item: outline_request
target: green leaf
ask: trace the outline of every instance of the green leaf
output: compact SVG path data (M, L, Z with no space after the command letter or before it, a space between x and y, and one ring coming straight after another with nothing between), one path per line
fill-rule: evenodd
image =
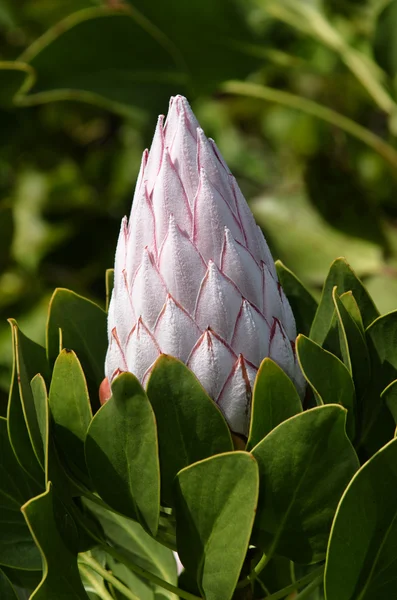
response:
M360 309L365 328L368 326L380 315L362 283L348 264L344 258L339 258L332 264L323 289L321 300L314 319L310 333L310 337L319 344L323 345L331 325L334 312L334 305L332 297L332 290L336 285L339 295L351 290Z
M36 485L34 481L28 478L16 459L8 439L6 419L0 417L0 565L33 571L41 569L41 558L20 511L21 506L28 500L40 492L40 488Z
M361 333L365 336L365 330L360 310L352 292L350 291L343 293L340 297L340 299Z
M373 40L373 45L375 57L379 64L393 79L397 73L397 42L395 34L397 22L397 0L392 0L385 5L383 9L378 15Z
M73 522L71 516L62 504L58 501L54 495L51 483L49 483L46 492L31 500L22 507L22 511L34 539L41 553L44 564L42 581L31 597L34 600L48 600L52 598L59 600L68 600L77 599L84 600L88 598L81 581L77 565L77 555L70 548L67 541L70 534L67 530ZM63 529L59 530L59 523L63 523Z
M155 535L158 527L160 494L160 481L155 417L152 408L145 392L136 378L130 373L123 373L116 378L112 385L112 397L97 413L91 423L86 437L86 457L88 469L95 487L103 500L120 513L138 520L149 532Z
M44 455L44 461L45 477L46 485L48 482L48 454L49 432L49 411L47 390L45 381L41 374L36 374L30 383L38 426L41 436Z
M150 536L142 527L139 523L121 516L103 508L97 504L85 499L84 502L98 519L108 542L121 552L130 560L134 563L174 585L177 585L177 574L175 560L172 551L165 547ZM175 595L161 588L153 588L161 590L164 595L172 600L177 600Z
M309 291L305 287L298 277L279 260L275 264L280 282L291 306L295 319L298 333L302 333L308 336L317 308L318 304Z
M26 63L18 61L12 61L8 62L4 61L0 61L0 106L8 108L12 106L13 102L20 91L24 89L28 89L35 79L34 70Z
M381 394L386 387L397 378L397 310L377 318L367 329L366 336L371 364L371 378L366 395L362 399L360 414L360 424L361 430L360 451L364 452L363 459L367 459L375 452L389 441L394 436L394 422L389 410L381 398Z
M359 319L360 313L356 313L354 304L352 305L353 315L338 296L336 286L333 291L333 298L338 324L341 350L345 357L345 363L352 375L355 386L357 398L361 398L366 393L371 373L371 368L368 350L365 337L356 321Z
M182 362L171 356L161 355L157 360L150 375L147 387L147 393L156 416L158 436L160 463L162 502L170 506L173 504L173 483L176 473L183 468L197 461L215 454L233 449L230 431L219 409L206 393L201 385L193 374Z
M322 560L325 555L329 533L336 508L344 490L359 465L355 452L345 433L346 410L337 405L325 405L304 412L291 418L278 426L261 442L251 451L259 464L260 484L259 503L254 528L254 543L260 546L269 557L276 553L299 563L311 564Z
M49 395L49 404L54 424L55 438L69 464L72 463L74 471L82 472L83 476L86 472L84 449L84 444L87 431L92 418L92 414L88 391L83 370L77 356L73 351L65 349L59 355L55 363L53 373Z
M235 589L248 547L257 504L258 492L258 470L256 462L250 454L236 451L215 456L189 466L179 472L176 481L176 511L178 552L182 562L188 571L194 573L199 587L206 600L230 600Z
M334 355L303 335L299 335L296 344L296 349L299 362L304 376L311 387L317 400L318 404L339 404L347 410L347 430L350 438L353 439L355 434L355 391L352 378L346 366Z
M106 313L94 303L66 289L57 289L54 293L50 302L47 330L47 351L50 364L53 365L59 353L59 330L62 330L62 346L75 351L81 363L87 382L91 402L93 406L99 406L98 392L100 384L104 376L104 362L108 344L107 336Z
M40 467L44 470L44 452L43 443L37 417L30 381L36 374L41 373L44 377L48 377L48 366L44 348L32 341L19 330L15 321L10 320L13 334L14 348L16 360L16 376L18 381L19 395L24 418L31 445ZM12 444L17 447L21 441L17 439L23 427L20 417L19 407L10 407L9 417L10 437ZM26 447L24 451L29 458L31 473L38 481L45 481L30 453L26 439ZM17 398L15 394L10 401L17 403ZM27 437L24 432L22 440Z
M138 109L158 111L159 105L166 105L176 86L180 89L184 85L186 77L176 61L180 62L180 55L167 37L155 26L133 9L124 6L118 9L99 7L78 11L67 17L34 42L24 53L22 59L30 64L36 72L36 81L29 94L19 99L19 103L25 105L64 99L80 100L98 104L115 111L134 116L138 115Z
M394 439L374 455L356 474L346 490L338 507L331 533L327 557L325 581L326 600L370 600L392 598L395 594L396 573L395 564L397 553L397 439Z
M294 385L290 379L280 367L275 362L266 357L259 368L255 381L253 392L251 414L250 430L247 445L247 450L251 450L255 446L273 429L282 422L302 411L302 405L298 394Z
M0 568L0 598L3 600L18 600L18 597L10 581L2 570Z
M397 380L395 380L385 388L381 394L381 399L386 405L389 409L393 417L395 423L397 426Z

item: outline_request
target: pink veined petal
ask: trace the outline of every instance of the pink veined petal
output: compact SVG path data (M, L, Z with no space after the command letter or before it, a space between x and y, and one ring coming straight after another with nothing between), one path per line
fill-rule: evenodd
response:
M128 229L128 225L127 216L122 219L117 245L116 247L115 264L114 271L115 275L115 279L118 279L126 266L126 260L128 245L129 238Z
M192 228L192 215L187 197L177 171L172 163L167 149L165 149L162 164L153 190L152 203L155 218L157 247L160 248L163 241L167 233L170 213L174 215L176 222L181 229L186 231L190 236Z
M209 261L207 271L201 284L194 315L195 320L199 327L203 330L209 327L229 343L232 336L241 303L241 295L233 282L223 275L213 261Z
M141 318L139 318L138 322L132 330L127 341L126 352L126 359L128 370L136 376L141 382L145 373L161 353L157 343L147 327L143 322Z
M151 195L153 189L159 172L161 167L164 149L164 134L163 127L164 115L159 115L156 128L152 142L146 166L144 179L146 182L148 194Z
M263 314L269 323L273 323L273 318L277 318L281 321L283 317L281 299L279 291L279 283L274 279L265 263L262 263L263 289Z
M141 186L144 185L145 175L145 171L148 159L149 151L145 149L142 156L140 168L134 193L134 197L131 209L130 215L129 222L134 218L134 213L136 204L135 200L139 198L141 194Z
M187 366L193 371L208 394L213 399L217 398L232 368L236 358L233 352L224 340L223 340L212 331L207 329L198 340L191 353L188 359Z
M263 303L262 280L262 274L260 268L248 250L241 244L235 241L228 228L225 226L224 235L224 239L221 257L221 271L231 279L239 289L243 296L258 307L262 308Z
M223 242L223 238L221 234L225 225L230 230L234 238L239 242L243 242L243 236L240 227L229 206L216 189L214 188L203 169L200 170L200 182L194 205L193 227L194 231L193 234L194 242L206 262L213 260L218 266L220 265L221 253Z
M258 239L258 228L251 211L234 177L231 174L231 182L234 193L237 209L237 211L242 228L245 244L252 254L257 262L260 263L261 259L262 249Z
M154 336L162 352L173 356L184 362L186 362L193 347L202 333L190 315L173 299L171 295L168 295L166 302L157 320L154 331Z
M288 337L291 341L295 340L297 335L296 328L295 319L291 307L287 298L280 284L278 284L281 303L282 317L282 323Z
M197 162L197 142L195 138L192 134L187 124L185 113L182 110L179 115L178 126L170 151L171 159L182 181L190 206L193 205L194 198L197 191L199 181L199 177L196 164Z
M275 280L278 281L278 277L276 267L272 256L262 231L258 225L257 227L257 239L259 243L260 253L261 260L266 264L272 275Z
M248 437L249 429L252 394L252 389L256 376L257 370L248 364L240 354L228 378L225 383L217 401L218 406L224 415L230 429L234 432Z
M231 176L230 170L219 149L216 143L212 138L208 138L210 143L219 162L222 166L227 174Z
M128 273L129 281L131 282L141 261L143 248L147 247L152 254L157 258L157 249L155 231L155 223L152 205L147 193L146 187L143 185L141 188L141 195L134 201L135 205L134 211L129 223L129 243L128 243L126 264Z
M131 288L131 299L135 315L142 318L149 328L153 328L160 312L166 299L167 291L166 286L159 272L152 256L146 247L143 252L142 261L133 280Z
M113 329L109 337L109 344L105 361L105 374L110 384L114 378L118 373L123 371L127 371L127 366L124 354L121 348L119 339L118 338L116 328Z
M272 325L270 339L269 357L281 367L293 381L295 373L295 361L291 343L286 334L279 320L275 318Z
M111 302L112 304L112 315L117 328L117 331L120 342L122 348L124 348L129 334L136 320L131 300L127 279L127 273L125 269L122 273L118 274L117 279L115 271L114 285Z
M211 183L221 196L225 199L233 211L235 207L233 191L230 184L230 179L228 174L220 163L216 155L213 147L205 135L203 129L199 128L197 130L197 167L198 173L202 167Z
M179 110L184 116L186 125L194 138L196 138L196 132L198 127L200 126L195 115L192 110L189 103L185 97L180 95L176 95L176 100L178 104Z
M171 147L174 139L178 124L179 116L179 109L177 99L177 97L172 96L170 99L168 112L166 118L164 129L165 146L169 148Z
M231 343L232 348L236 354L241 354L254 365L258 366L264 357L268 355L269 351L270 333L270 327L262 314L245 300L243 300L240 311L237 318L236 324Z
M169 221L169 226L168 231L160 252L159 261L159 270L167 286L168 290L171 294L183 307L189 314L193 314L197 295L201 281L204 276L206 269L205 263L188 237L180 230L171 214Z

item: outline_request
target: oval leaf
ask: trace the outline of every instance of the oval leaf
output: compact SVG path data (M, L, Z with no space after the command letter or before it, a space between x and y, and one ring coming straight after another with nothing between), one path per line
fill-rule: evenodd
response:
M147 385L147 393L156 416L159 446L162 501L172 507L173 480L177 472L188 465L215 454L231 450L233 446L229 429L220 411L214 402L208 396L195 376L183 363L171 356L163 355L158 358L154 366Z
M393 598L396 592L396 573L395 564L397 553L397 439L394 439L371 458L355 475L345 492L338 508L330 537L325 574L325 588L327 600L369 600Z
M47 330L47 353L51 365L53 365L59 353L60 337L60 329L62 333L62 347L74 350L79 358L86 378L90 396L92 403L99 406L98 393L99 386L103 378L103 367L108 344L107 336L106 313L94 303L66 289L57 289L54 293L50 302Z
M260 483L259 503L254 529L254 541L270 556L276 553L298 562L307 564L317 562L324 558L332 522L340 497L359 465L355 452L345 433L346 410L337 405L326 405L309 410L289 419L274 429L252 452L259 465Z
M349 372L345 365L337 357L320 346L310 339L300 334L297 339L296 346L298 360L305 378L311 387L319 404L339 404L347 409L347 430L350 438L353 439L355 432L355 391L353 381Z
M3 600L18 600L18 597L10 581L2 570L0 568L0 598Z
M336 286L340 295L348 291L352 291L360 309L365 327L369 325L380 315L364 286L344 258L339 258L332 264L323 288L322 296L310 332L310 338L314 340L317 344L323 345L331 326L334 310L334 306L332 296L332 290Z
M231 600L247 551L256 509L258 493L258 470L256 462L250 454L237 451L212 457L185 468L178 473L175 487L176 492L177 545L182 564L196 577L197 583L206 600Z
M250 427L249 436L247 444L247 450L251 449L255 446L273 429L282 422L295 415L302 412L302 405L298 394L294 385L290 379L280 367L275 362L266 357L261 364L256 377L253 392Z
M55 363L49 393L49 405L54 424L54 432L57 443L69 465L72 463L72 470L85 473L86 469L85 465L84 444L87 431L92 418L92 414L85 377L79 361L76 355L73 351L65 349L59 355Z
M91 423L86 437L86 457L89 473L96 489L105 502L119 512L137 520L152 534L156 534L159 517L159 471L155 417L152 408L145 392L136 378L130 373L123 373L116 378L112 385L112 397L97 413Z

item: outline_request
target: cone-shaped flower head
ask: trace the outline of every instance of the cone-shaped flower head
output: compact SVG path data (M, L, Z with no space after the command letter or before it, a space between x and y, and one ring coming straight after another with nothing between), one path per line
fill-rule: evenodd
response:
M266 242L237 184L214 142L205 137L185 97L172 97L166 123L159 117L150 152L144 152L129 220L123 219L116 252L114 289L109 309L108 324L109 346L106 361L106 375L110 382L122 371L131 371L145 386L153 364L161 353L172 355L187 364L222 411L234 432L247 435L250 415L251 391L259 364L267 355L280 365L302 391L303 383L294 350L296 330L292 311L278 280L274 263Z

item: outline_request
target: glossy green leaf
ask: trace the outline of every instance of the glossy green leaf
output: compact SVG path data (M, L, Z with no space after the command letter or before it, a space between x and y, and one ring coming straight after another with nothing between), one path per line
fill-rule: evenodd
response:
M22 89L30 87L34 79L34 70L30 66L23 62L17 61L0 61L0 106L4 107L8 107L12 106L14 100L17 95Z
M293 383L285 373L275 362L266 357L259 368L255 381L253 390L250 427L249 435L247 445L247 450L251 450L255 446L273 429L282 422L302 411L302 406L300 398Z
M393 417L394 421L397 427L397 380L395 380L385 388L381 394L381 399L386 405L390 411Z
M344 258L339 258L332 264L323 289L322 297L311 328L310 338L322 346L330 328L334 312L334 305L332 297L332 290L336 285L339 295L351 290L360 309L365 328L369 325L380 315L362 283L348 264Z
M30 383L37 420L37 422L41 437L44 455L44 463L45 477L46 485L48 482L48 454L49 432L49 411L47 390L45 380L41 374L36 374Z
M188 465L217 453L228 451L233 449L229 428L215 403L210 399L197 379L189 369L180 361L170 356L162 355L155 363L147 385L147 393L156 416L158 433L160 464L162 501L168 505L172 506L173 500L172 495L174 478L177 472Z
M35 571L29 571L21 569L15 569L8 567L2 567L2 570L19 594L18 600L28 600L31 594L36 588L40 582L42 577L42 569ZM25 596L20 593L23 588Z
M155 417L152 408L145 392L136 378L130 373L123 373L116 378L112 385L112 397L97 413L91 423L86 437L86 457L88 469L95 487L103 500L120 513L138 520L150 532L155 535L158 528L160 483L156 427Z
M356 321L359 315L354 311L352 315L339 296L338 296L336 286L333 291L333 297L338 323L340 343L342 351L342 355L345 354L345 364L351 373L354 381L357 397L360 398L366 393L371 373L370 359L365 337ZM353 304L353 312L355 308Z
M107 541L121 552L130 560L139 566L158 576L164 580L175 585L177 584L177 574L175 560L172 551L161 544L151 537L142 527L138 522L131 520L109 511L90 501L86 500L85 503L93 514L97 517L103 530ZM161 590L165 597L171 600L178 600L175 595L157 586L153 586L154 590Z
M391 413L381 398L381 394L388 385L397 378L397 310L377 318L367 329L366 336L371 362L371 378L366 395L362 398L361 417L361 435L360 450L363 454L363 458L367 459L393 437L395 425Z
M325 588L327 600L369 600L393 598L395 594L396 576L395 562L397 554L397 439L394 439L374 455L355 475L345 492L338 508L330 537L325 574Z
M62 330L62 346L75 351L82 366L86 378L92 406L99 406L98 392L100 384L104 376L103 369L108 342L107 336L106 313L94 303L66 289L57 289L53 294L50 304L47 331L47 351L50 363L53 365L59 353L59 330Z
M317 400L318 404L339 404L347 409L347 430L350 438L353 439L355 432L355 391L352 378L346 366L334 355L303 335L299 335L296 344L296 349L299 362L305 378L311 387Z
M0 568L0 598L3 600L18 600L18 597L10 581L2 570Z
M20 511L21 506L28 500L40 492L40 488L27 476L17 461L10 445L7 432L7 424L5 418L0 418L0 565L33 571L41 569L41 561L40 556Z
M72 463L76 470L86 473L84 449L84 444L87 431L92 418L92 413L85 376L80 363L76 355L73 351L65 349L59 355L54 366L49 395L49 404L54 424L54 432L57 442L68 462Z
M259 503L254 528L254 540L269 557L276 553L299 563L314 563L324 559L329 534L336 508L345 488L359 466L357 457L345 431L346 411L338 405L325 405L304 412L291 418L278 426L259 444L251 451L259 464L260 484Z
M295 319L298 333L302 333L308 336L317 308L318 304L309 291L305 287L298 277L279 260L276 263L277 273L281 284L291 306Z
M22 511L30 530L41 553L44 564L42 581L31 597L34 600L48 600L52 598L59 600L70 600L74 599L87 600L88 596L85 591L80 578L77 565L77 555L68 546L67 541L70 534L67 530L73 525L71 516L62 504L58 501L54 495L51 483L49 483L46 492L32 499L22 507ZM64 525L60 531L60 524Z
M96 103L118 112L135 115L138 109L158 110L160 104L166 105L170 95L185 82L184 72L175 64L179 57L178 52L162 31L146 20L136 11L125 6L118 9L99 7L76 12L57 24L38 39L24 52L22 59L30 64L36 72L36 81L29 94L18 101L25 105L64 99L80 100Z
M32 341L19 330L15 321L10 321L13 333L14 348L16 361L15 365L19 391L19 396L26 427L33 450L40 467L44 470L44 449L36 412L30 381L37 373L41 373L44 377L48 377L48 366L44 348ZM24 443L22 461L29 459L30 473L39 481L44 482L44 478L32 457L26 437L21 419L19 407L9 406L9 429L11 442L15 449L18 457L18 445ZM12 394L11 403L18 402L17 395ZM22 440L18 439L22 433Z
M211 457L187 467L179 472L175 484L176 496L177 544L181 561L188 571L195 574L197 582L206 600L231 600L248 547L257 504L258 492L258 470L256 462L249 453L236 451Z
M360 310L352 292L350 291L341 294L340 299L361 333L365 336L365 330Z

